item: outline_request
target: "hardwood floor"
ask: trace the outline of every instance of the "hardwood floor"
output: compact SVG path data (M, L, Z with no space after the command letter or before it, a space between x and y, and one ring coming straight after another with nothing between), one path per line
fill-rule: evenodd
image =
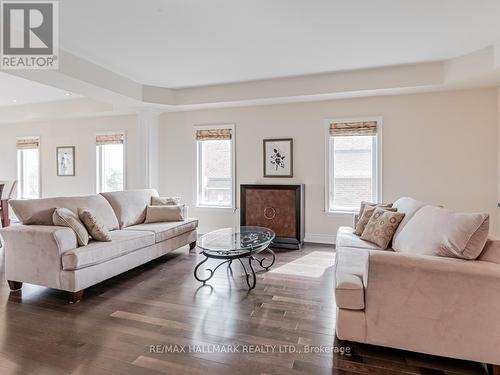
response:
M367 345L342 343L335 339L335 315L332 267L325 263L332 252L331 246L307 245L300 251L277 251L277 261L273 269L295 261L293 265L281 269L288 273L295 267L301 267L303 276L311 266L312 257L320 255L325 271L321 277L297 276L274 272L259 272L256 289L248 293L240 265L233 262L232 273L223 265L205 287L195 280L192 273L197 261L197 254L186 247L157 260L86 290L83 301L68 305L65 293L24 283L22 292L10 293L2 269L0 293L0 374L176 374L424 374L485 374L481 364L429 356ZM352 352L348 355L325 353L302 353L307 346L349 346ZM227 353L232 348L241 353ZM1 264L3 264L3 252L0 248ZM298 259L307 255L309 261Z

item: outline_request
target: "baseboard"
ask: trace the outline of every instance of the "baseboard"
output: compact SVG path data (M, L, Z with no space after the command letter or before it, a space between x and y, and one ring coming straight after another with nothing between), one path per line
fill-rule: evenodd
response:
M306 233L305 237L304 242L314 243L327 244L331 244L331 245L335 244L336 240L336 235L328 234L318 234Z

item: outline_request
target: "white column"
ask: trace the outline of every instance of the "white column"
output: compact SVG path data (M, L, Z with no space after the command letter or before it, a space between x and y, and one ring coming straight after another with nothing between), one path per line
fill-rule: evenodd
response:
M159 188L159 122L160 112L150 109L140 110L138 114L139 138L139 172L141 188Z

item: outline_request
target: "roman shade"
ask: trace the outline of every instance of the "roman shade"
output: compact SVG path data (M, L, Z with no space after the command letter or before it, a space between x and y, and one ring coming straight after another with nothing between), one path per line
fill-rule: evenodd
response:
M111 133L109 134L101 134L96 136L96 145L100 146L101 145L118 144L122 144L124 143L125 135L124 133Z
M29 137L17 138L16 142L16 146L18 150L27 149L38 149L40 145L40 137L34 136L33 137Z
M373 136L377 134L377 121L365 121L363 122L334 122L330 123L329 132L330 136Z
M196 130L196 141L218 140L231 140L232 136L232 130L228 128L218 128L220 129L214 128L216 129L210 129Z

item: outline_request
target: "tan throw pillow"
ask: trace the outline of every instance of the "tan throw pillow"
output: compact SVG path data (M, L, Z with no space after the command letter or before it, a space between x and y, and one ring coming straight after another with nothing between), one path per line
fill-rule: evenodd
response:
M376 208L368 222L361 236L361 239L374 243L382 249L386 249L390 242L400 223L406 214L387 210L382 208Z
M64 208L58 208L54 211L52 219L55 226L59 226L68 227L72 229L76 234L77 240L79 246L86 246L89 241L89 235L86 228L75 213L68 209Z
M145 223L166 222L175 221L184 221L183 211L184 213L184 205L166 205L164 206L148 206L147 209Z
M112 241L107 228L102 219L98 216L94 210L78 208L78 215L80 219L83 223L87 229L90 235L94 240L99 241L108 242Z
M373 214L376 208L379 208L376 206L370 206L366 205L363 210L363 212L357 223L356 227L354 231L354 234L361 236L366 226ZM391 207L378 207L384 210L391 211L395 211L397 210Z
M359 220L362 216L363 212L366 207L378 207L391 208L393 204L391 203L373 203L365 201L362 201L360 207L359 213L354 217L354 227L356 227Z
M181 197L159 197L153 196L151 199L151 205L155 206L170 205L179 205L181 201Z
M459 258L472 260L477 258L481 253L487 240L489 228L489 213L458 213L448 209L427 205L418 210L401 231L393 246L396 252L408 253L418 255L430 255Z

